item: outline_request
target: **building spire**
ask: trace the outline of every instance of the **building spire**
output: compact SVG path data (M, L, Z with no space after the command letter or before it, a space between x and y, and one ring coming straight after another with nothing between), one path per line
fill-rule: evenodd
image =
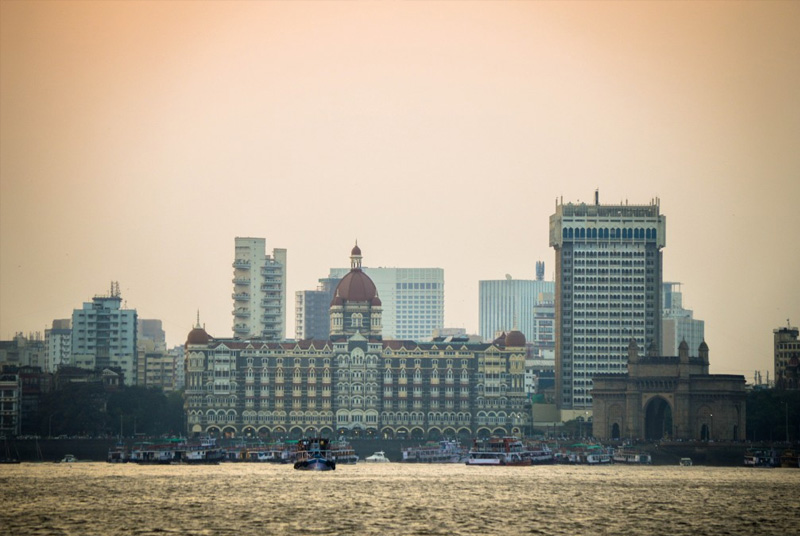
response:
M197 310L197 315L195 328L201 328L199 313L199 307Z

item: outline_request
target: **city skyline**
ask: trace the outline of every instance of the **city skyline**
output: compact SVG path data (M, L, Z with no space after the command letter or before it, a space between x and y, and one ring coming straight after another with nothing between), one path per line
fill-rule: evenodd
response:
M534 277L536 261L545 261L549 281L556 263L548 242L548 220L558 200L590 203L597 188L601 203L644 203L657 196L668 219L663 280L682 282L686 307L703 319L714 373L772 371L772 329L800 322L800 250L797 246L800 147L800 6L795 3L379 3L67 3L2 2L0 12L0 338L43 330L119 280L123 300L142 317L162 319L170 346L183 343L199 311L210 335L228 338L231 330L231 243L236 236L265 237L270 247L288 250L287 296L313 287L328 267L344 265L357 238L368 267L437 266L445 271L445 325L478 333L478 280ZM289 299L286 320L291 327L295 303Z

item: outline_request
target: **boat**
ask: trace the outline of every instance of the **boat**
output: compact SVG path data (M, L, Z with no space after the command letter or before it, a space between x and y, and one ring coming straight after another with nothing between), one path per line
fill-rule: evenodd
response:
M330 447L331 459L337 464L344 464L349 465L358 463L359 457L355 452L352 446L344 439L330 441Z
M692 466L693 462L691 458L687 457L682 457L679 462L680 467L681 466Z
M324 471L335 470L336 466L336 462L330 458L330 443L328 439L316 437L300 440L297 445L296 456L294 465L294 469L299 470Z
M107 461L109 463L126 463L128 460L129 454L127 449L123 442L118 444L108 450Z
M553 453L546 445L536 451L529 450L517 437L492 437L487 439L475 440L465 463L466 465L483 466L526 466L543 463L553 463L554 459Z
M558 452L554 453L555 462L561 464L584 465L597 465L610 464L613 462L612 455L612 450L604 447L602 445L577 443L567 447L562 447Z
M171 439L165 443L157 444L146 442L138 443L132 448L128 460L138 464L218 464L226 458L225 450L216 445L216 439L209 437L203 437L196 441L188 441L182 438Z
M424 445L402 449L402 457L401 462L410 463L463 463L468 456L468 449L462 447L459 441L455 440L442 440L437 443L433 442Z
M781 455L780 460L780 466L783 468L796 468L800 467L800 463L798 460L798 456L796 451L790 449L786 449Z
M772 449L748 449L745 454L744 459L744 465L748 467L780 467L780 457L776 451Z
M74 455L70 454L65 454L63 458L61 459L59 463L74 463L78 461L76 457Z
M386 463L391 461L385 456L384 451L378 451L365 458L364 462L371 463Z
M613 456L613 461L616 463L620 463L637 465L652 464L652 457L647 453L629 449L620 449L615 452Z

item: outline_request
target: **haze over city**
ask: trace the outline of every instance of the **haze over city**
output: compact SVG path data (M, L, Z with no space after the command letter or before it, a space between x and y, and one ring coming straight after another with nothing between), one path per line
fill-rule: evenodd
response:
M726 3L507 2L376 3L304 2L3 2L0 6L0 339L44 329L119 280L124 301L143 318L161 318L170 344L182 344L198 311L209 334L230 337L233 245L235 236L266 237L267 247L288 249L287 336L293 332L293 292L314 288L330 267L345 267L356 238L370 267L442 267L445 272L445 325L478 332L478 280L533 277L535 261L545 260L547 280L555 269L547 228L557 200L591 203L598 188L601 203L649 204L656 196L667 219L663 280L683 282L684 305L704 321L713 373L772 372L772 329L800 322L800 209L800 33L800 4L790 2Z

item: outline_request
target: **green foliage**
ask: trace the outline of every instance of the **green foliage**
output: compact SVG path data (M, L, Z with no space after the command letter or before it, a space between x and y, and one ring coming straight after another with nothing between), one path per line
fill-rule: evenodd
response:
M747 439L754 441L786 441L788 431L789 441L797 441L800 436L800 391L782 391L774 390L754 390L748 394L747 403Z
M185 432L182 392L165 394L160 388L124 387L114 391L105 391L99 383L74 383L47 394L42 400L40 407L39 429L42 436L82 436L123 435L127 437L136 435L156 436L166 434L178 435Z

